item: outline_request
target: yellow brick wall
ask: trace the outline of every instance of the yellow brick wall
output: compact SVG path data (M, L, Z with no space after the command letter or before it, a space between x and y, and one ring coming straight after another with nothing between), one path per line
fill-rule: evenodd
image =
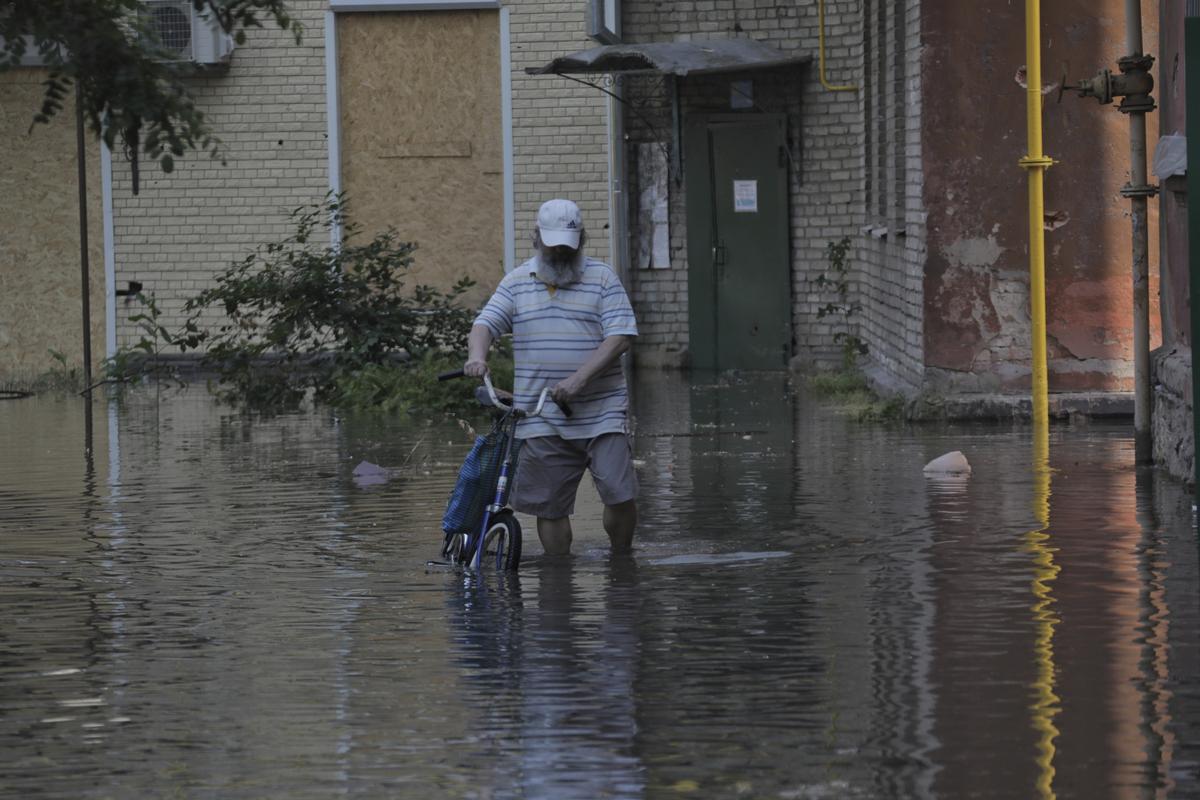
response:
M294 230L287 214L299 206L320 202L329 188L324 45L324 13L329 3L316 0L291 0L289 10L305 27L302 43L272 24L247 31L247 42L235 49L229 69L187 79L199 106L222 145L224 163L194 151L175 161L175 171L165 175L155 163L142 162L139 195L132 195L130 165L120 152L113 156L113 199L116 283L119 289L131 280L142 282L145 294L154 293L168 326L182 322L182 307L186 300L212 284L212 277L260 245L282 239ZM118 345L130 345L140 336L127 317L141 309L132 300L117 298Z
M607 98L603 92L557 75L526 75L525 68L542 66L555 57L597 46L586 34L587 4L579 0L551 2L544 0L518 0L505 4L510 10L514 145L514 174L516 255L518 263L531 255L530 240L538 207L543 201L555 197L567 197L579 203L589 238L589 256L609 261L608 135Z

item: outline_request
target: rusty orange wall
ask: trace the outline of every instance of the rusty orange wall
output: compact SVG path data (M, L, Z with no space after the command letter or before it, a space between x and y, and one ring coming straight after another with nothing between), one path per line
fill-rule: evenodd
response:
M22 382L57 366L48 350L60 351L72 367L83 365L76 134L73 99L67 99L67 108L48 124L30 128L33 115L40 107L46 70L19 69L0 73L0 138L4 143L4 154L0 162L0 283L0 384ZM104 353L104 279L99 141L89 133L87 142L92 359L98 364Z
M1015 75L1025 63L1023 2L926 0L922 3L923 69L922 155L925 166L924 200L928 215L928 250L924 286L927 383L943 390L1028 391L1030 365L1026 176L1016 163L1026 152L1026 96ZM1069 221L1046 234L1048 346L1051 390L1112 390L1132 387L1132 295L1129 202L1118 195L1129 176L1128 118L1109 106L1068 93L1059 104L1051 91L1043 111L1045 153L1062 162L1047 172L1046 209ZM1065 63L1072 81L1095 74L1102 67L1116 68L1116 59L1125 53L1122 0L1042 2L1043 84L1058 83ZM1150 222L1152 346L1158 346L1157 201L1150 201ZM1143 2L1144 50L1156 55L1158 44L1158 2ZM1158 137L1158 114L1146 118L1150 151Z
M499 13L495 11L348 13L338 19L339 90L342 119L342 169L351 218L371 234L393 225L404 240L417 242L413 279L445 288L465 273L479 282L471 300L483 300L503 275L503 156L501 118Z

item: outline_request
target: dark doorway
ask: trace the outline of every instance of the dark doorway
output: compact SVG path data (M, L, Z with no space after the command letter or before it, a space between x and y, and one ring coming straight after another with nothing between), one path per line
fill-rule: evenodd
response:
M767 114L753 116L724 114L690 116L686 133L687 220L689 264L689 331L691 363L696 368L766 370L786 368L791 352L791 300L788 223L786 120L783 115Z

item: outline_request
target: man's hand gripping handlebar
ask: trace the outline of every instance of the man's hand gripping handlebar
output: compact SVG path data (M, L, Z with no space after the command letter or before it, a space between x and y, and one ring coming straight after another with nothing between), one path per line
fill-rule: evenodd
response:
M485 372L482 377L490 401L496 408L507 411L513 408L512 404L503 402L490 381L490 375ZM524 417L536 417L541 415L551 390L548 386L542 390L536 408L531 412L518 409ZM464 377L467 373L462 369L458 369L437 375L437 381L445 381ZM558 402L557 405L566 417L572 417L572 410L566 402Z

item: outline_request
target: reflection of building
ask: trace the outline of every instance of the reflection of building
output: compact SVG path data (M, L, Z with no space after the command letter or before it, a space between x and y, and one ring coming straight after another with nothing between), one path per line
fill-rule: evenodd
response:
M1190 534L1190 510L1150 494L1152 475L1111 468L1125 460L1128 446L1120 432L1100 432L1055 440L1042 497L1048 500L1040 519L1037 503L1030 509L992 491L999 482L992 470L1030 472L1023 445L990 447L989 461L955 492L931 487L929 495L933 607L931 686L937 687L934 730L940 743L934 787L938 796L1011 796L1011 786L1027 786L1026 796L1124 797L1136 787L1168 786L1179 771L1179 732L1191 724L1190 701L1167 688L1188 681L1193 670L1179 648L1196 622L1194 613L1168 601L1168 573L1188 570L1196 557ZM1007 776L988 793L989 776ZM1031 532L1013 536L1024 520ZM1181 486L1170 491L1184 500Z
M670 684L674 704L640 703L640 721L652 786L685 779L690 742L682 733L665 745L655 731L695 731L706 720L729 732L727 751L741 766L740 776L761 775L760 764L773 760L846 782L842 797L865 785L873 788L863 796L1123 796L1120 788L1180 779L1192 712L1187 686L1196 674L1187 643L1200 620L1177 586L1191 585L1196 556L1184 489L1157 484L1155 499L1127 467L1128 444L1120 429L1094 428L1055 438L1043 493L1047 515L1040 522L1025 433L1008 428L933 431L859 427L797 401L791 423L773 411L770 387L753 381L693 387L683 403L673 382L647 379L636 397L645 528L640 557L657 580L648 597L642 640L671 664L646 659L637 684L648 697ZM753 567L754 576L734 570L654 566L660 554L725 552L748 547L793 551L794 559ZM952 442L986 454L969 480L938 482L921 476L920 466ZM749 444L705 424L749 418L793 441L790 458L771 459L765 443ZM785 728L786 755L722 701L736 694L761 726ZM756 504L741 501L757 487L770 487Z

